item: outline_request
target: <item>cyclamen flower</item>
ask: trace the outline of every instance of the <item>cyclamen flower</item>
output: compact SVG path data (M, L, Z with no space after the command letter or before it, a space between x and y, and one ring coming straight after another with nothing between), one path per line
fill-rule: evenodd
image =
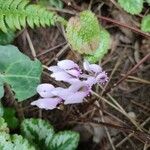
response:
M86 60L83 62L83 66L85 70L92 73L97 74L102 72L102 68L98 65L96 64L91 64L87 61Z
M32 102L31 105L34 105L42 109L51 110L55 108L57 108L57 106L61 103L62 99L61 99L57 97L58 98L42 98Z
M35 105L42 109L46 109L46 110L50 109L51 110L58 107L57 106L62 103L67 104L82 103L84 98L88 95L89 95L91 87L90 87L86 81L84 82L79 81L75 84L72 84L70 87L65 89L60 87L56 88L52 85L50 84L42 84L37 87L37 91L42 98L41 98L37 100L32 102L31 105Z
M79 76L80 78L81 71L78 65L72 61L70 60L61 60L63 61L59 61L57 64L57 66L52 66L47 69L53 72L51 75L51 77L55 78L55 80L60 81L64 81L70 83L72 83L78 81Z
M78 103L82 103L84 98L89 95L91 88L87 82L77 81L79 82L77 82L73 84L67 89L60 88L56 88L56 90L53 90L52 93L63 99L65 105L66 104L71 104Z
M49 84L41 84L37 87L37 91L41 97L44 97L32 102L31 105L35 105L42 109L47 109L45 110L51 109L49 110L56 108L62 101L62 99L58 97L54 97L56 96L53 94L52 95L52 91L56 89L55 88L53 85Z
M95 64L90 64L89 62L85 61L84 61L83 65L85 70L91 73L92 73L95 78L97 83L103 84L107 82L108 80L107 74L104 70L103 72L102 69L99 65Z
M67 104L81 103L85 100L83 99L90 94L92 86L96 84L97 83L103 84L108 81L107 73L104 71L102 71L102 69L99 65L95 64L90 64L89 62L85 61L83 64L84 70L85 70L90 74L82 74L81 70L77 64L70 60L62 60L57 63L57 66L53 66L49 67L49 70L53 72L51 75L55 80L60 81L64 81L71 84L68 88L54 87L53 85L45 83L46 84L41 84L37 87L37 91L42 98L32 102L31 105L35 105L39 107L39 108L48 109L52 110L53 109L58 107L62 103L66 105Z

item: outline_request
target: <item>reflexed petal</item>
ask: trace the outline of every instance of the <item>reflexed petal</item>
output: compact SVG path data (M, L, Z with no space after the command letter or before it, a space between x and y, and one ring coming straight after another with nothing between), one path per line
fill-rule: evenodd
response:
M57 66L52 66L48 68L48 70L53 72L56 73L54 72L59 72L63 70L59 67Z
M69 95L71 96L68 96L65 100L64 104L71 104L78 103L82 103L85 96L86 98L87 94L86 92L77 92L75 93Z
M79 68L79 66L77 64L70 60L61 60L63 61L59 61L57 64L60 68L66 70L74 68Z
M80 76L80 71L79 71L75 69L70 69L72 70L67 70L65 71L73 76L78 77Z
M107 82L108 80L107 74L106 74L104 70L103 72L99 73L100 74L96 77L97 83L103 84Z
M95 64L91 64L87 61L85 60L83 64L85 70L91 72L95 73L99 73L102 72L102 69L99 65Z
M58 72L51 74L51 77L55 78L55 80L60 81L66 81L70 79L71 77L72 79L72 76L65 72Z
M93 73L98 73L102 72L102 69L99 65L95 64L91 64L90 67L91 71L95 72Z
M85 60L83 63L83 66L85 70L91 72L90 66L89 62Z
M69 87L69 91L72 92L76 92L83 88L84 87L88 85L84 82L80 81L76 82L75 82Z
M43 84L38 85L37 90L37 91L41 97L43 97L47 98L48 97L52 97L53 96L51 92L55 87L54 86L50 84L45 83Z
M91 87L95 84L97 83L95 82L97 82L95 77L88 77L86 81L84 82L87 84Z
M51 92L56 96L61 98L62 99L66 99L67 97L70 93L71 92L67 89L63 89L65 88L57 87L59 88L54 88L56 89Z
M49 110L47 109L51 110L57 107L57 106L61 101L61 99L59 98L42 98L44 99L39 99L35 101L32 102L31 105L35 105L40 108L43 109Z

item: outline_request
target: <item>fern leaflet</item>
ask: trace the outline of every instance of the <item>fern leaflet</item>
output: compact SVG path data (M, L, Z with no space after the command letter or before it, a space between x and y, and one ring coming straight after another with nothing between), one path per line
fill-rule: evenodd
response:
M18 29L20 30L23 26L24 28L27 24L32 28L34 28L36 25L37 27L41 26L45 27L47 24L47 26L54 25L56 21L60 22L59 21L63 23L65 22L62 18L56 15L55 13L51 12L50 12L43 7L39 5L34 4L30 4L29 1L25 0L0 0L0 29L4 32L8 32L8 29L14 30Z

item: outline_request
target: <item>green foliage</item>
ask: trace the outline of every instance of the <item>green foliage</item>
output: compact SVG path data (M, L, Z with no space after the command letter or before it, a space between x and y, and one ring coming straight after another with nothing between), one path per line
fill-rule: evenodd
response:
M63 4L62 1L58 0L40 0L37 2L41 5L46 6L53 6L57 8L63 8Z
M78 133L70 131L66 131L57 133L55 135L53 127L47 122L43 120L39 119L26 119L22 122L21 126L21 130L23 135L33 143L34 143L38 144L36 146L38 150L39 146L41 149L46 150L75 150L78 144L79 138L79 137Z
M10 45L6 46L0 46L0 82L1 88L0 86L1 90L2 88L3 83L8 83L11 87L12 89L15 93L15 97L20 101L24 100L36 94L36 88L37 86L40 82L40 78L42 70L42 68L41 64L38 60L32 61L31 62L30 58L20 52L17 47ZM2 96L3 92L2 94L1 92L1 98Z
M59 17L54 13L47 10L39 5L33 4L29 4L29 1L27 0L0 0L0 29L4 32L8 32L8 29L14 30L18 29L21 30L21 28L26 26L28 24L32 29L36 25L37 27L41 26L45 27L46 25L51 26L49 25L54 25L54 23L58 21L62 21L64 20L60 17Z
M79 16L72 17L69 21L66 29L66 33L67 39L71 46L73 50L77 51L82 54L90 54L94 51L95 51L98 46L98 45L100 41L100 27L97 19L94 14L90 11L84 11L80 13Z
M4 109L2 104L1 103L0 101L0 117L2 117L4 113Z
M146 1L150 6L150 0L146 0Z
M1 77L0 75L0 98L2 98L4 94L4 92L3 83L4 83L2 78Z
M9 134L9 130L7 126L7 124L2 117L1 119L0 117L0 150L21 150L19 149L24 150L35 150L35 148L31 145L30 145L28 141L21 136L19 135L15 135L17 134L11 135Z
M15 37L15 32L14 32L10 30L9 29L7 33L5 33L2 31L0 31L0 45L4 45L12 43Z
M0 135L0 150L21 150L19 149L24 150L35 150L35 148L29 144L29 142L21 136L17 135L10 136L10 135L4 132L1 132Z
M110 40L110 34L104 29L103 28L100 32L101 42L100 40L99 46L96 50L95 53L94 53L91 55L86 55L85 57L88 61L92 63L97 63L95 62L101 61L101 60L108 51L108 50L110 47L110 42L111 38Z
M142 20L141 27L142 31L146 32L150 32L150 14L145 16L144 16Z
M3 118L1 116L0 119L0 133L3 132L9 132L9 130L7 126L7 124Z
M43 120L39 119L26 119L22 122L21 127L22 135L28 139L33 143L39 144L41 148L42 146L44 150L48 149L48 145L50 142L54 134L54 130L52 126L47 122ZM38 149L38 146L37 147Z
M77 16L70 19L66 29L66 34L68 41L70 44L73 50L75 50L84 55L86 59L87 59L92 63L96 63L97 61L101 61L101 60L108 51L108 50L110 43L110 36L108 32L100 26L98 21L94 14L90 11L84 11L79 14L79 17Z
M70 131L62 131L64 132L59 132L56 134L54 136L52 140L50 145L51 149L52 150L75 150L78 144L79 140L79 135L77 133Z
M129 13L133 15L136 14L138 14L142 11L143 7L143 0L118 0L118 2L123 9Z
M18 127L19 123L19 121L17 117L15 116L16 112L14 108L4 108L4 112L3 117L7 123L9 128L14 129Z
M21 127L21 131L24 137L25 137L24 139L21 135L13 134L15 135L10 135L9 132L9 128L8 130L7 124L3 118L0 118L0 150L36 150L62 150L75 150L77 147L79 141L79 137L78 133L71 131L67 131L59 132L55 134L54 131L53 127L46 121L39 119L26 119L22 122ZM30 142L30 143L28 142L29 140Z

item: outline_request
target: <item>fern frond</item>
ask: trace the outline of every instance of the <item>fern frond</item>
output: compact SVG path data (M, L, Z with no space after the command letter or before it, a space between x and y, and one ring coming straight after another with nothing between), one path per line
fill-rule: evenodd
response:
M39 5L33 4L29 4L29 1L27 0L0 0L0 30L4 31L2 32L7 32L8 30L9 29L14 30L19 29L17 30L21 30L21 28L26 26L27 24L32 28L41 26L45 27L47 24L47 26L54 25L56 21L60 22L64 20L63 19L55 14L55 13L49 11Z

